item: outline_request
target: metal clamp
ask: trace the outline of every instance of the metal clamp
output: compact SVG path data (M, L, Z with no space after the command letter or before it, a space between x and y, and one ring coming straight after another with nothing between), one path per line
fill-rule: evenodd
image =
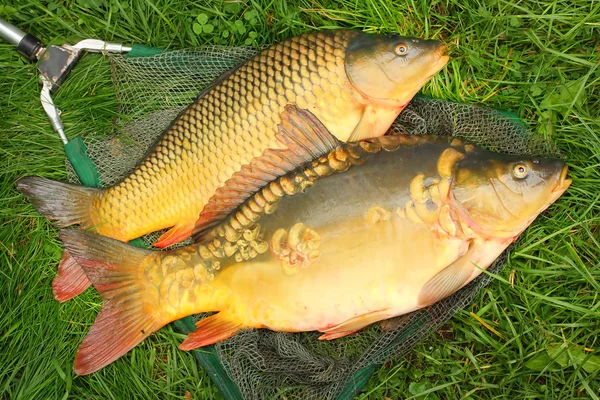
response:
M39 60L37 67L42 85L40 97L42 105L49 119L53 129L57 132L64 145L68 142L60 116L60 111L54 104L51 94L59 88L83 54L84 51L104 54L111 53L127 53L133 48L116 43L111 43L93 39L85 39L74 45L64 44L60 46L51 46L44 48L41 40L0 19L0 37L17 46L17 50L31 61Z
M51 96L51 92L52 84L41 75L40 76L41 81L42 80L43 84L40 97L41 103L50 121L52 127L58 134L61 140L64 144L68 144L68 140L64 132L64 128L60 116L61 112L55 105Z
M98 52L103 54L112 53L126 53L132 50L132 48L118 43L114 43L106 42L100 40L94 39L86 39L79 42L72 47L76 48L80 50L91 52Z

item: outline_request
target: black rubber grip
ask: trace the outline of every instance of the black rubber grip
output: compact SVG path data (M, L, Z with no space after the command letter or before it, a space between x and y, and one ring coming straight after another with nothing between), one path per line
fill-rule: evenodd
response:
M38 51L43 45L40 39L28 33L27 33L19 43L17 47L17 50L30 61L34 61L37 60L36 55Z

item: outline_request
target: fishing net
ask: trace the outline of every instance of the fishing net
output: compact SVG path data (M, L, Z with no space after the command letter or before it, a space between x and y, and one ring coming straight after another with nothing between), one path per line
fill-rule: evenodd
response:
M469 285L441 302L397 320L392 330L382 331L377 323L354 335L331 341L318 341L319 333L278 333L266 330L250 330L215 345L211 351L216 352L221 366L212 377L236 387L227 396L249 399L285 398L318 399L349 398L362 388L373 371L392 357L400 357L437 329L458 311L472 302L479 290L490 282L491 276L483 274ZM220 75L255 54L257 50L252 48L206 47L201 49L164 52L149 57L110 56L113 79L123 117L115 125L115 134L107 140L90 140L86 143L89 155L97 166L103 185L113 185L133 169L159 135L182 110L195 99L198 93ZM556 156L558 151L549 143L530 133L519 119L511 114L487 108L416 96L392 126L392 133L452 135L461 137L494 151L521 155ZM506 251L488 271L498 273L506 262ZM161 232L143 237L147 244L154 242ZM71 180L78 181L72 169L67 165Z

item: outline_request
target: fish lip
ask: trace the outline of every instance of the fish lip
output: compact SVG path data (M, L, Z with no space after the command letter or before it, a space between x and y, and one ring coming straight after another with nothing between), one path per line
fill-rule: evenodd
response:
M449 56L445 55L439 58L436 64L438 71L442 69L449 61Z
M436 54L438 54L438 56L443 57L445 56L448 57L447 53L449 49L448 48L446 45L442 44L441 43L435 51Z
M561 191L561 195L571 184L573 179L567 178L568 168L567 164L562 169L561 174L556 186L555 187L552 191L553 193Z
M432 73L431 76L440 71L448 62L450 58L448 54L447 56L448 48L446 45L440 44L434 52L436 59L433 64L433 70L436 71Z

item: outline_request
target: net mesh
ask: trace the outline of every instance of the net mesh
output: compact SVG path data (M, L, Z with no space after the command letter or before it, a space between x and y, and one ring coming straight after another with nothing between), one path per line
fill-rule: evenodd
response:
M250 330L214 345L226 372L238 387L243 397L249 399L262 399L278 397L309 399L337 398L343 392L361 384L356 380L362 370L406 353L413 346L436 330L459 310L471 303L481 288L488 284L491 278L483 274L462 290L426 309L415 312L400 320L392 331L383 331L375 324L351 336L331 341L318 341L319 333L278 333L266 330ZM115 125L116 133L108 139L87 141L88 154L96 164L104 186L113 185L131 171L160 134L183 109L194 100L198 93L220 75L256 53L258 49L223 47L216 46L193 50L171 51L148 57L111 56L110 60L121 113L125 116ZM494 151L521 155L558 156L557 151L550 143L530 133L518 118L510 114L487 108L416 96L391 127L394 133L451 135L461 137ZM498 274L506 260L506 251L488 271ZM162 232L144 236L146 244L153 243ZM67 165L71 181L78 181L71 167Z

